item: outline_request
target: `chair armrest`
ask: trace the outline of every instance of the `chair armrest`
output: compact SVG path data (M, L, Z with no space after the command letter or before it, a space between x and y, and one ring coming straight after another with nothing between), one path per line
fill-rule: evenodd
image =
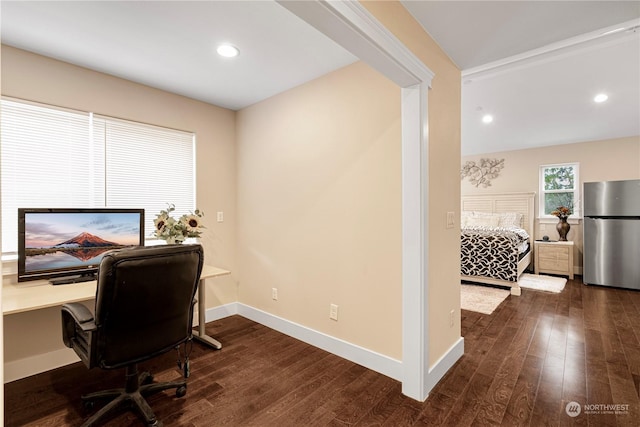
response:
M95 366L95 342L97 335L97 327L94 320L94 316L88 308L79 303L70 303L62 305L61 313L63 341L66 347L72 348L89 369Z
M63 319L69 315L79 327L80 326L83 331L95 330L94 316L92 312L85 306L79 303L67 303L62 306Z

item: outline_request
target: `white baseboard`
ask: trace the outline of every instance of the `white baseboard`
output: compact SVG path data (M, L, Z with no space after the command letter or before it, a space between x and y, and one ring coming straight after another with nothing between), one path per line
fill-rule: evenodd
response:
M230 303L225 305L208 309L205 314L206 323L221 319L237 314L314 346L346 359L399 381L403 381L402 372L402 361L389 357L279 317L255 308L239 303ZM67 348L14 361L4 363L4 383L9 382L79 361L78 356L70 349ZM464 353L464 341L461 337L429 371L428 378L428 391L436 384ZM222 341L224 346L224 337L219 337Z
M207 309L205 313L205 321L206 323L225 318L234 315L238 314L238 303L229 303L224 305L212 308Z
M57 350L4 363L4 383L6 383L44 372L80 361L80 359L72 349L68 348Z
M331 353L402 382L402 362L400 361L317 331L244 304L238 303L238 314L249 319Z
M460 337L449 349L429 370L427 382L427 390L432 390L435 386L453 366L464 354L464 338Z
M223 306L207 309L205 316L206 322L215 321L233 315L240 315L277 331L293 337L299 340L361 365L402 382L402 362L317 331L244 304L238 303L231 303ZM218 337L223 341L225 337Z

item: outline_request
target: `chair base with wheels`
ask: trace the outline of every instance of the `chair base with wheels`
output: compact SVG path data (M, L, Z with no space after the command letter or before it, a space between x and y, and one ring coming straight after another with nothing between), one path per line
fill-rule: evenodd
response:
M106 399L111 399L111 401L97 412L82 425L82 427L89 427L97 425L106 415L113 411L122 407L128 407L137 411L147 424L149 426L160 427L164 425L161 421L157 420L151 408L146 401L144 397L169 389L176 389L176 397L183 397L186 393L186 380L171 382L153 383L153 376L148 372L138 373L137 365L131 365L126 367L126 382L124 388L112 389L95 392L81 396L82 403L85 409L92 409L96 401Z
M153 383L153 377L148 373L139 374L137 365L177 348L185 379L189 374L188 346L192 339L192 324L196 290L203 264L203 249L201 245L164 245L158 246L122 249L108 252L102 258L98 271L95 308L94 313L82 303L74 302L63 305L61 309L63 340L66 346L73 349L87 368L116 369L126 368L125 388L106 390L81 396L85 408L91 408L96 400L110 400L105 407L101 408L82 425L94 426L112 412L123 407L136 410L149 426L162 426L144 397L163 390L176 389L176 397L183 397L186 393L186 379L173 382ZM185 343L184 366L180 357L179 346Z

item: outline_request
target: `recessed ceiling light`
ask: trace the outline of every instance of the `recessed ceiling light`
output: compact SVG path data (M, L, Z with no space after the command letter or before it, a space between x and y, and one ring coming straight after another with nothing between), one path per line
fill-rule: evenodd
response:
M594 102L599 103L601 103L607 100L608 98L609 97L605 94L599 94L594 97Z
M487 114L482 117L482 122L487 124L492 122L493 120L493 116L488 114Z
M239 49L234 46L227 44L221 44L223 45L219 45L217 49L217 53L221 56L229 58L234 57L239 55Z

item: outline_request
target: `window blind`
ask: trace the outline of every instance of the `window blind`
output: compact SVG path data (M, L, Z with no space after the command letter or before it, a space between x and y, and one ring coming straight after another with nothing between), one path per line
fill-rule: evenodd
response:
M177 216L195 210L195 137L192 133L47 106L2 98L0 122L0 152L2 212L2 253L17 252L17 211L19 207L39 208L56 207L104 207L145 209L145 234L148 238L154 233L153 218L170 203L175 204Z
M104 194L102 147L90 144L90 114L59 109L53 109L31 104L3 100L1 112L1 143L2 193L2 252L17 252L17 211L19 207L35 208L50 207L91 207L102 206Z
M178 217L183 214L192 212L195 208L195 139L192 133L104 117L94 116L94 139L104 139L106 149L105 158L106 207L145 207L145 235L151 236L154 229L153 221L156 215L170 203L176 206L174 214Z

